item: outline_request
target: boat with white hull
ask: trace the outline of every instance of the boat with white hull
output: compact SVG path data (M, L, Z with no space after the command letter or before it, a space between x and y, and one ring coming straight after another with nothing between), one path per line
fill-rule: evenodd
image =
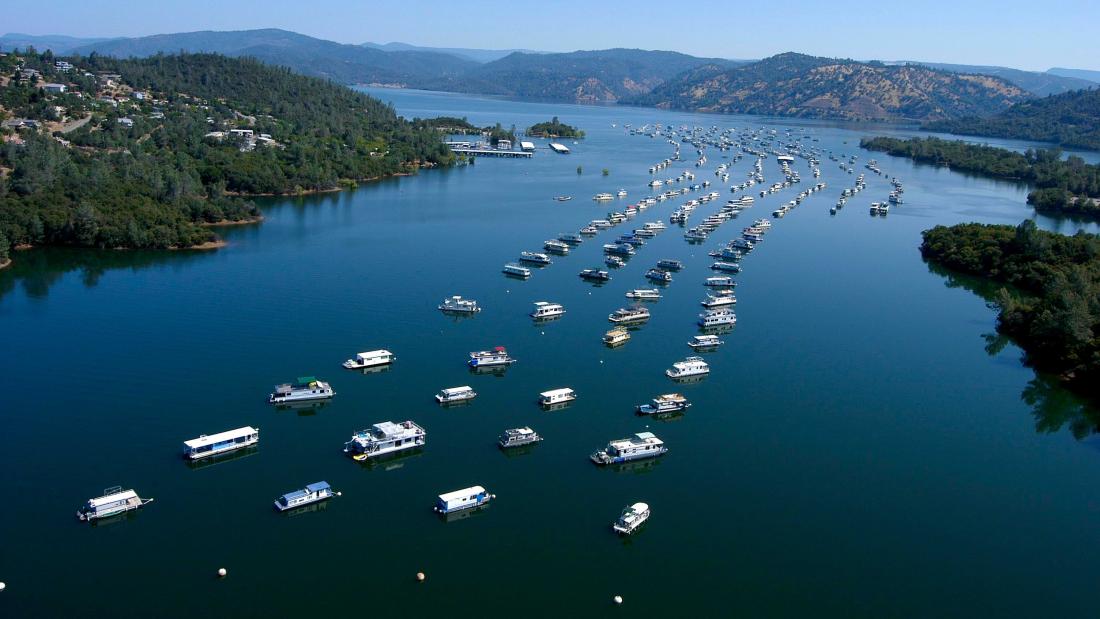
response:
M606 447L591 454L590 459L594 464L601 465L618 464L632 461L658 457L668 452L663 442L651 432L640 432L631 437L610 441Z
M344 452L357 461L361 461L424 446L426 442L426 431L411 420L398 423L387 421L374 424L369 428L356 432L350 440L344 445Z
M637 531L649 518L651 511L648 505L642 502L638 502L624 509L617 520L612 525L612 529L617 533L624 535L630 535Z

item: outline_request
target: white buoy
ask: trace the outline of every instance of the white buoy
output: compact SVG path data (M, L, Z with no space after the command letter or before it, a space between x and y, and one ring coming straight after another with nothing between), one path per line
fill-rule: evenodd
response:
M227 572L226 568L219 568L217 572L218 576L223 578L227 576Z
M419 571L416 575L416 579L420 582L421 582L425 581L426 577L425 573Z
M2 582L0 582L0 591L3 591L5 588L6 590L6 583Z
M338 497L342 496L342 492L338 491L337 493L336 491L336 496Z
M623 603L623 599L622 596L616 595L613 599L614 603L618 605Z

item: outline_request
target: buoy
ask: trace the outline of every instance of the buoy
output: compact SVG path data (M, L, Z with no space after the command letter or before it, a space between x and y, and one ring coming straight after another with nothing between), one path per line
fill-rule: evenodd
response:
M5 588L6 590L6 583L2 582L0 582L0 591L3 591Z
M337 493L336 491L336 496L338 497L342 496L342 492L338 491Z
M418 572L416 575L416 579L420 582L421 582L425 581L426 577L426 575L422 572Z
M219 568L217 572L217 573L219 577L223 577L227 576L227 572L226 568Z
M616 595L613 599L614 603L618 605L623 603L623 599L622 596Z

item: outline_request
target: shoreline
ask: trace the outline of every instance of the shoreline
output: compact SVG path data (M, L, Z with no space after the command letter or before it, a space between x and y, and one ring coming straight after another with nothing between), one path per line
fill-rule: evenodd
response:
M234 226L258 224L263 222L266 218L261 214L251 218L242 220L222 220L214 222L204 222L200 224L200 226L207 227L217 227Z
M219 249L229 246L228 242L222 239L218 239L213 241L208 241L197 245L182 247L175 247L167 248L171 251L186 251L191 250L202 251L206 251Z
M225 195L245 198L258 197L293 197L340 192L349 189L356 189L358 183L374 182L396 177L406 177L416 175L420 168L431 168L437 166L431 165L418 165L415 170L359 179L340 179L338 183L346 183L346 185L323 189L311 189L298 192L285 192L281 193L269 192L254 193L225 191ZM202 225L223 225L215 223ZM264 219L261 214L260 220Z
M13 260L9 258L2 261L0 261L0 270L1 270L8 267L12 264Z

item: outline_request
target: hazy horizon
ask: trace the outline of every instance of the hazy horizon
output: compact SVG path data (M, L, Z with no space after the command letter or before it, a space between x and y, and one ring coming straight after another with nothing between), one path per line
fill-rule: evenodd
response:
M828 57L1001 66L1037 71L1058 67L1100 70L1097 60L1082 55L1075 34L1100 28L1100 5L1077 0L1058 0L1040 5L1010 6L1002 3L977 6L933 0L921 4L886 2L877 5L843 0L823 5L798 1L733 7L727 3L697 2L690 12L647 1L591 3L568 0L553 5L520 1L502 5L492 0L477 0L440 6L414 0L404 2L382 1L363 6L348 0L323 0L306 5L281 0L235 3L169 0L148 11L150 5L129 0L106 0L90 5L72 0L41 2L34 10L7 14L4 28L8 33L116 38L210 30L221 31L279 28L314 37L348 44L400 42L418 46L487 49L525 49L555 52L623 47L675 51L697 56L742 59L761 58L788 51ZM1045 36L1041 46L1019 44L1034 39L1038 32Z

